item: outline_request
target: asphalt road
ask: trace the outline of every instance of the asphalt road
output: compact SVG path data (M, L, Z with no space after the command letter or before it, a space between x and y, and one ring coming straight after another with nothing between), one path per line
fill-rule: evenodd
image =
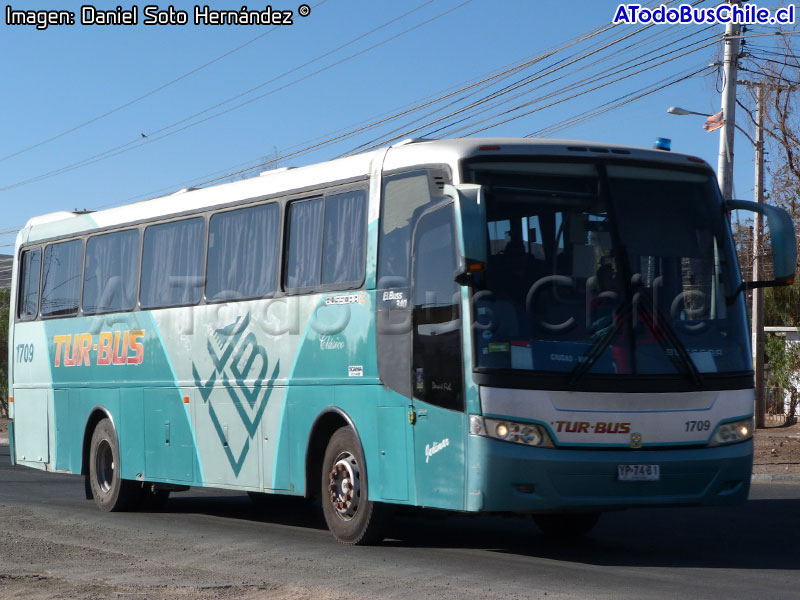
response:
M644 509L606 514L590 536L576 543L556 543L542 536L530 519L418 517L398 519L391 539L373 548L342 547L325 530L317 510L302 500L277 498L258 508L243 494L197 489L173 496L163 512L101 513L84 497L82 478L9 467L8 447L0 445L0 598L339 598L585 598L798 598L800 587L800 485L789 483L753 483L750 502L738 507L714 508Z

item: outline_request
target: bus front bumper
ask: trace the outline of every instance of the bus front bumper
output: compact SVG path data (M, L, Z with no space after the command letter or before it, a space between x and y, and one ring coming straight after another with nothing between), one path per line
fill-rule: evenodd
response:
M467 509L471 511L502 512L524 512L614 509L639 506L716 505L733 504L745 501L748 495L752 470L753 440L727 446L709 448L645 450L550 449L530 447L469 434ZM659 465L660 477L659 481L618 481L618 465Z

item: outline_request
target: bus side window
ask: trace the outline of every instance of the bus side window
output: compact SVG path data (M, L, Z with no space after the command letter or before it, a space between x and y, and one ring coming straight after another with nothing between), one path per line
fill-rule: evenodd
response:
M324 197L292 202L288 207L288 248L286 261L285 286L286 290L309 290L322 286L343 289L357 287L363 282L364 274L366 231L366 194L364 190L353 190Z
M326 198L324 243L322 267L322 284L351 284L360 285L364 277L366 230L366 194L363 189L329 196Z
M117 311L129 311L135 307L139 257L139 230L133 229L90 237L87 241L83 285L83 314L96 314Z
M201 217L149 226L145 231L142 258L140 301L144 309L197 304L201 300L203 288L203 273L205 242L205 220Z
M82 240L77 239L48 245L45 249L42 273L42 284L41 315L50 317L74 315L78 312L81 286L83 244Z
M428 171L418 171L389 177L385 180L383 188L383 202L381 220L378 269L378 289L403 287L408 286L411 250L411 234L421 212L430 205L432 201Z
M20 320L30 320L35 319L38 313L39 301L39 293L41 258L41 251L38 249L23 251L20 261L19 292L17 307L17 315Z
M207 302L217 302L266 297L276 290L277 263L279 240L280 205L274 202L266 204L214 214L210 219L206 292Z
M433 200L432 188L428 171L418 170L412 172L389 176L384 179L379 234L379 246L377 272L378 279L376 340L379 375L384 385L408 398L413 395L409 373L411 366L410 286L411 240L412 232L420 215L430 206Z

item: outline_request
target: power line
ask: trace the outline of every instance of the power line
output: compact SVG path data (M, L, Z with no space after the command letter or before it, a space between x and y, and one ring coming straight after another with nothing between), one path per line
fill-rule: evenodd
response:
M382 144L407 137L414 134L427 127L434 125L465 111L476 107L496 97L497 93L475 102L468 106L457 110L441 117L439 117L425 124L381 140L366 148L367 150L372 149ZM540 73L530 77L525 83L526 85L553 73L580 60L594 55L596 51L589 51L568 62L568 64L558 66L548 70L544 73ZM642 69L632 74L613 80L580 93L561 100L560 101L571 99L611 84L641 72L645 69ZM647 29L652 26L646 26L635 31L603 45L601 49L606 49L619 42ZM714 44L716 41L686 53L675 56L649 67L657 66ZM540 98L530 101L494 116L499 116L522 108L530 105L540 100ZM450 135L463 131L467 126L449 132ZM467 136L487 129L487 127L464 134ZM471 125L473 125L484 122L494 117L487 117ZM551 103L536 110L541 110L555 104ZM508 121L508 120L492 125L492 127L502 124ZM555 94L550 94L544 97L551 97ZM515 86L509 89L514 89L520 86Z
M635 101L641 98L696 76L711 69L707 64L702 67L687 74L681 74L667 83L658 82L621 96L607 102L594 109L587 110L567 118L557 123L530 133L525 136L529 138L534 137L548 137L561 130L589 120L603 114Z
M152 135L145 139L139 138L83 159L65 166L0 188L0 191L6 191L71 171L124 153L136 148L161 140L218 117L243 107L278 91L285 89L368 52L449 14L472 2L474 0L465 0L458 5L369 47L348 56L280 87L212 115L156 137ZM163 131L174 126L174 124L158 131ZM177 123L186 122L185 118ZM207 111L201 111L201 115Z
M320 142L303 147L294 152L287 153L281 156L276 157L264 162L263 161L236 172L226 174L203 182L198 185L204 185L254 170L276 160L283 160L288 157L297 156L326 146L339 141L354 134L351 132L344 135L339 135L324 140ZM553 52L546 55L546 57L552 56L556 52L566 47L571 46L595 36L606 32L616 26L606 25L587 35L579 37L575 42L565 45ZM596 53L629 37L637 32L632 33L618 38L610 43L603 46L598 50L594 50L590 53L583 53L580 58L585 58L590 56L596 59ZM383 122L387 122L397 116L392 116L384 118L377 122L370 123L359 128L357 131L367 130ZM504 78L508 77L510 73L518 72L522 67L517 66L512 68L505 72L501 73L502 77L497 76L497 81ZM485 83L480 81L470 87L481 90ZM415 107L411 109L405 110L400 114L407 114L419 109ZM440 101L440 98L425 102L428 105L432 105ZM557 70L565 67L577 61L572 60L567 65L561 64ZM656 36L651 36L648 40L648 44L650 39L660 36L663 33L659 32ZM543 59L538 57L530 63L532 64ZM628 48L635 46L635 45L621 49L620 51L624 51ZM447 94L452 97L453 92ZM608 57L601 60L608 60ZM459 93L459 90L453 93ZM502 93L508 93L506 90ZM500 97L502 94L494 97ZM568 61L560 61L563 63ZM694 4L699 4L699 1Z
M677 53L692 46L709 41L711 37L700 40L641 61L637 63L627 64L619 69L617 64L592 77L570 84L552 92L542 95L530 101L527 105L556 97L566 92L581 88L625 72L640 66L646 65L666 56L668 59L647 67L647 69L640 69L622 77L613 80L588 91L591 91L634 76L656 66L662 65L675 59L712 45L708 44L682 54ZM472 117L468 116L434 130L425 132L424 136L432 136L459 123L467 120ZM487 108L486 110L499 107L513 100L531 93L527 91L512 96ZM458 133L462 129L458 129L447 134ZM650 54L658 50L653 50L643 56Z
M608 82L605 82L572 95L522 113L490 124L471 131L465 134L467 136L475 134L520 118L542 110L564 101L570 100L596 90L602 88L650 69L654 66L658 66L692 53L714 44L712 43L699 48L686 52L650 66ZM533 102L527 102L490 117L484 119L474 124L479 124L491 119L515 112L531 105Z
M61 138L120 111L141 101L216 63L248 46L269 34L280 28L280 26L274 26L246 42L187 72L121 105L51 137L0 158L0 162L12 158ZM327 2L329 0L321 0L311 8L315 9Z

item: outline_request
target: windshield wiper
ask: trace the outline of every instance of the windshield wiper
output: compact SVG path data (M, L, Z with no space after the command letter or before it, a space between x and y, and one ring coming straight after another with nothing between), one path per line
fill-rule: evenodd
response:
M615 311L612 324L608 329L591 347L588 353L583 356L584 360L580 362L572 371L568 379L568 386L572 387L578 384L581 379L591 370L616 336L621 329L627 314L630 310L632 304L629 299Z
M637 290L638 296L645 309L643 316L644 322L678 372L687 374L695 386L700 387L704 385L703 378L683 343L667 319L661 319L659 323L655 323L655 312L651 300L644 289ZM620 331L633 303L627 300L615 313L613 323L605 333L592 346L579 364L571 372L568 381L568 385L573 388L591 370Z
M687 372L693 383L698 387L702 387L704 383L702 376L688 352L684 344L671 325L668 317L662 318L657 325L655 321L656 313L651 299L644 288L638 290L640 299L645 306L645 311L643 320L664 351L679 372ZM669 353L666 341L670 344L674 353Z

